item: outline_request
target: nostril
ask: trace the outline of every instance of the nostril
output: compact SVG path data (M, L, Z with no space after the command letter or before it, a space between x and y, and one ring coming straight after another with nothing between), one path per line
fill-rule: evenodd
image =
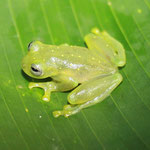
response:
M26 65L24 64L22 64L22 68L25 68Z

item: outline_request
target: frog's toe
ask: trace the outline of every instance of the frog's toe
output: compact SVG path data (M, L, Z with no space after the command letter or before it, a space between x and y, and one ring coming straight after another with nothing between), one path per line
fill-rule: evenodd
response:
M63 110L61 111L55 111L53 112L53 116L56 118L62 115L63 116L67 118L68 117L73 114L72 113L72 112L68 110Z
M66 117L66 118L70 116L71 114L72 116L72 112L68 110L64 110L64 117Z
M43 101L49 102L50 100L51 90L47 89L44 89L44 93L45 92L42 98Z
M91 32L97 35L100 34L100 30L96 27L94 28L92 28Z
M42 98L43 101L49 102L50 100L50 96L48 95L44 95Z
M79 107L78 106L76 107L69 105L65 105L62 111L55 111L53 112L53 116L56 118L60 116L61 115L62 115L67 118L68 117L74 114L75 114L80 111Z
M53 111L53 116L56 118L60 116L61 114L62 116L62 111Z
M69 117L70 115L74 114L74 106L67 104L69 105L65 105L63 108L63 112L65 117Z

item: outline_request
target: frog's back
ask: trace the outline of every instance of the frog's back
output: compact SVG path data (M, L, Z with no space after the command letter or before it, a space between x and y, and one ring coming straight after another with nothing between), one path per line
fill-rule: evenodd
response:
M53 64L61 70L64 74L73 76L79 80L79 82L82 82L91 78L95 77L99 75L105 75L110 74L110 73L115 71L116 68L113 69L112 64L109 62L104 58L98 54L93 50L89 50L88 48L76 46L60 45L62 46L53 46L49 49L51 50L46 52L46 53L51 53L50 56L49 61L51 61L50 64ZM48 57L49 54L47 54Z
M69 64L73 63L71 64L83 64L88 66L99 67L102 65L106 65L107 63L109 64L111 65L110 62L108 63L108 61L102 56L94 50L89 50L88 48L77 46L61 45L62 46L57 46L51 49L54 49L54 54L50 56L54 56L60 59L61 60L66 60L70 63Z

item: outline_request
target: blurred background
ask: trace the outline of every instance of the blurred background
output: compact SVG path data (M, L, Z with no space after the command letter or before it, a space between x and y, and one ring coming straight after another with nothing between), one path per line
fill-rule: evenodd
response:
M1 0L0 3L0 150L62 150L114 150L118 149L125 150L145 150L150 149L150 58L150 0L72 0ZM62 109L63 105L67 103L67 97L68 93L52 93L50 102L48 103L42 101L43 90L36 88L29 90L28 85L30 78L24 75L21 71L21 59L26 55L28 43L35 40L39 40L45 43L58 45L63 43L67 43L73 45L85 46L83 38L85 34L89 33L92 27L97 27L101 30L105 30L122 43L126 51L127 59L126 67L119 69L124 79L122 84L117 88L113 92L108 98L101 103L84 110L77 114L68 118L60 117L56 120L52 115L52 110Z

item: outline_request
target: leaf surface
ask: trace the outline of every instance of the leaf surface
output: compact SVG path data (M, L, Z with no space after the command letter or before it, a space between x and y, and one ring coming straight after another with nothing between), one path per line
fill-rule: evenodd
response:
M113 1L101 0L14 0L0 0L0 7L0 70L1 68L0 77L1 80L0 85L0 149L5 150L15 150L19 149L26 150L44 150L48 149L55 150L97 150L106 149L111 150L122 149L126 150L128 149L145 150L150 149L150 58L150 18L150 0L117 0ZM85 46L83 38L85 34L89 33L92 27L97 27L108 32L123 44L125 48L127 57L127 64L120 71L124 78L123 82L119 87L115 89L109 97L101 103L84 110L77 114L68 118L61 117L56 120L52 115L52 111L62 108L67 102L67 97L68 93L52 93L50 102L46 103L41 100L43 93L41 89L35 88L31 90L28 89L29 78L22 73L21 68L21 59L26 55L28 43L35 40L39 40L45 43L58 45L63 43L67 43L73 45Z

